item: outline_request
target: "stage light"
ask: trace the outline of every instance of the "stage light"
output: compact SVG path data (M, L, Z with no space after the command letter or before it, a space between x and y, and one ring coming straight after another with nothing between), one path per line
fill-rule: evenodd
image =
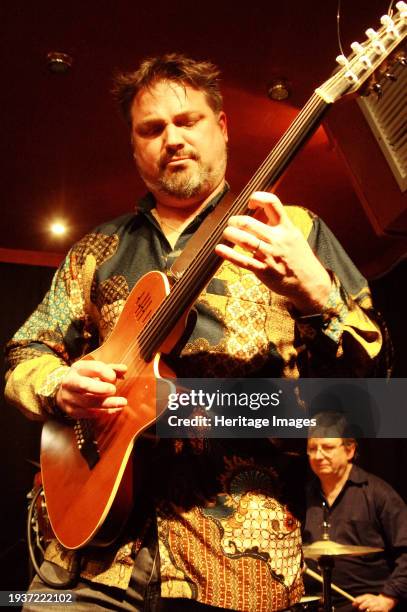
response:
M51 233L55 236L61 236L67 233L67 228L65 224L61 222L55 222L51 224L50 229Z

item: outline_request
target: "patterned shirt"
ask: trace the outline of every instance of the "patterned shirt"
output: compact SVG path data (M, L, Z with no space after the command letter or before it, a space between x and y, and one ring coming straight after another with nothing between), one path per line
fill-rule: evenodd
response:
M298 601L302 593L301 567L302 559L298 511L289 485L294 483L293 468L272 442L197 440L159 440L142 463L146 474L143 486L154 506L159 547L162 597L187 597L209 605L238 610L279 610ZM287 299L270 291L251 273L224 261L194 304L198 318L167 358L178 377L240 377L363 376L376 374L383 338L374 318L368 286L324 223L305 209L287 206L287 212L331 274L332 289L323 313L310 317L297 316ZM188 225L172 249L151 212L155 199L149 194L140 203L135 214L126 215L95 229L70 250L42 303L9 343L6 396L31 418L43 419L53 413L56 390L69 365L108 338L134 284L149 270L167 272L207 213L218 202L218 197ZM137 527L116 546L94 555L86 550L82 576L97 582L127 588L135 555L142 542L142 530ZM47 558L68 568L72 563L72 553L53 541L47 551Z

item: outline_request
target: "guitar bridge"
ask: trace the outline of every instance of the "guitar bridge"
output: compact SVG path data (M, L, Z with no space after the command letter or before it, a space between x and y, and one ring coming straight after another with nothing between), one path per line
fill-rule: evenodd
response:
M97 443L94 439L91 425L87 419L80 419L75 422L74 429L77 446L81 454L87 463L90 469L92 469L100 459L100 455Z

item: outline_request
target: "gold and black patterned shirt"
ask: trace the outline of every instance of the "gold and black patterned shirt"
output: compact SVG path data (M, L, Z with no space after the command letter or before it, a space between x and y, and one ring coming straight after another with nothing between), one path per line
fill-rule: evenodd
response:
M268 441L225 443L214 440L199 448L190 441L179 444L162 440L148 461L149 496L154 503L159 546L162 596L191 598L205 604L235 610L278 610L297 602L301 595L301 542L298 516L288 493L280 488L286 470ZM324 311L316 318L297 317L287 300L266 288L254 274L224 261L195 304L197 319L184 344L168 357L178 377L236 377L365 376L377 374L383 337L374 317L368 285L324 223L305 209L287 206L287 212L331 274L334 283ZM167 271L215 202L211 203L183 232L173 250L151 212L155 200L147 194L135 212L94 229L70 250L42 303L8 344L7 399L32 418L43 419L53 410L55 392L69 365L107 339L134 284L149 270ZM120 547L86 557L82 575L90 580L126 589L130 579L135 539L123 540ZM55 542L47 549L48 558L69 568L72 555Z

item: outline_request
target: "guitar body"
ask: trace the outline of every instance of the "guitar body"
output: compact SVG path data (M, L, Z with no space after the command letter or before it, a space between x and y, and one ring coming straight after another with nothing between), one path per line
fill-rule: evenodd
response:
M124 379L117 384L117 394L127 397L128 404L120 413L95 419L75 421L71 424L60 420L51 419L44 424L41 441L41 464L42 478L48 514L53 531L63 546L72 550L88 543L106 545L113 541L124 524L132 507L132 471L130 458L135 438L157 420L156 391L156 379L173 374L160 360L159 352L149 363L142 358L136 341L145 325L168 294L170 289L166 276L159 272L151 272L142 277L133 289L111 334L104 344L83 358L103 361L107 363L124 363L129 367ZM184 317L162 347L169 350L184 330ZM99 542L93 540L107 516L108 520L98 535Z

